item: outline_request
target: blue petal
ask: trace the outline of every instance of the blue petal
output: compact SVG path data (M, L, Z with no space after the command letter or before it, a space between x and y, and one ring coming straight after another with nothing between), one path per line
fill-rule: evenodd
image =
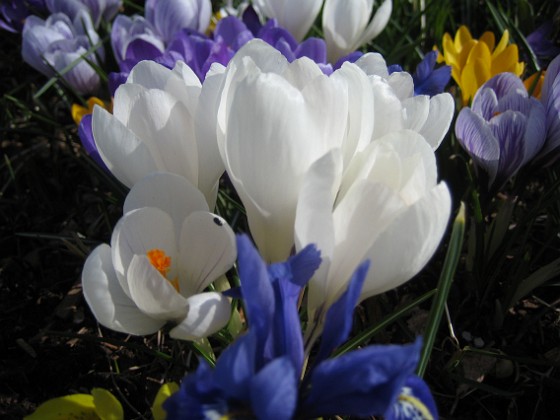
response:
M409 419L424 420L438 420L438 415L437 408L433 397L427 385L422 379L415 375L410 375L407 379L405 384L397 400L384 415L385 420L405 420Z
M288 357L283 357L274 360L263 368L253 379L251 385L251 405L255 414L258 419L288 420L292 418L297 406L298 392L298 376L295 368Z
M418 362L422 344L419 338L414 344L402 346L393 345L383 346L372 346L349 353L336 358L324 361L315 368L311 374L311 388L302 405L303 415L310 417L315 417L329 415L351 415L364 417L384 414L396 400L402 389L407 379L414 371Z
M236 51L242 46L250 40L254 38L253 35L242 21L233 16L228 16L218 22L214 34L214 39L222 38L225 43L235 51Z
M451 77L451 66L443 66L439 68L434 70L428 77L418 84L414 80L414 89L415 95L426 95L433 96L443 92Z
M365 261L354 272L346 290L337 301L333 303L327 312L325 322L321 343L317 359L317 363L330 356L331 352L346 340L351 330L353 319L353 311L358 302L360 295L369 267L369 261Z
M317 63L326 63L327 59L327 55L326 44L323 39L311 37L305 40L298 46L294 52L297 58L300 58L304 56L311 59Z
M255 373L259 368L256 364L257 338L253 331L249 331L248 333L239 338L226 348L217 361L214 373L216 386L220 388L224 394L231 398L241 401L250 401L250 383Z
M412 77L416 87L416 83L421 83L430 77L430 76L434 70L438 53L438 52L434 50L427 53L419 64L418 64Z
M106 171L110 172L109 170L103 161L96 146L93 136L92 125L92 114L87 114L81 119L78 129L78 134L84 148L87 154L102 168Z
M344 62L349 62L353 63L357 61L364 54L360 51L355 51L341 58L334 64L333 69L333 70L337 70L338 69L342 66Z

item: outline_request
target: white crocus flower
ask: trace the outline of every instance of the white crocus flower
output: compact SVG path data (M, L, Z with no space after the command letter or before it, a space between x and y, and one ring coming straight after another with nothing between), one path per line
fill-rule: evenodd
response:
M325 39L327 46L328 57L330 62L335 62L340 58L354 51L361 46L369 42L373 39L378 36L388 23L392 10L392 0L384 0L381 5L372 17L372 10L376 0L325 0L322 17L322 25Z
M203 292L209 285L224 274L233 264L236 258L235 234L222 218L209 212L204 196L183 177L168 173L154 173L144 178L134 185L127 197L124 206L124 215L117 224L112 234L111 245L103 244L97 247L86 260L82 275L83 292L86 300L99 323L111 329L128 334L143 335L156 332L169 321L176 325L170 332L171 337L193 341L215 333L227 324L231 310L228 298L217 292Z
M295 226L296 251L314 242L322 253L323 263L309 284L308 311L316 324L320 324L327 309L344 291L355 268L363 261L369 259L371 263L361 294L361 300L401 285L419 272L434 254L444 234L450 214L451 201L449 190L444 183L437 183L437 171L435 158L432 148L419 134L409 130L390 133L371 143L362 151L356 154L343 176L341 153L334 149L315 163L307 175L300 193Z
M184 176L204 194L211 210L214 206L217 194L218 181L224 169L216 143L215 126L209 129L206 125L210 123L206 107L199 104L207 101L204 97L214 95L211 88L204 89L191 69L184 62L178 62L172 71L152 61L142 61L133 68L126 82L117 89L114 99L113 115L100 107L95 107L92 122L94 139L100 155L109 170L126 186L131 187L144 176L155 171L166 171Z
M434 150L438 148L449 129L454 113L454 101L452 96L447 92L436 95L431 98L427 95L414 95L414 85L411 74L404 72L396 72L389 74L384 58L379 53L367 53L354 63L368 75L373 93L372 105L373 109L372 116L373 131L369 141L360 143L357 147L358 151L363 149L369 142L379 138L391 132L407 129L415 131L422 135Z
M228 174L245 207L251 233L263 257L269 261L280 261L289 256L294 243L293 230L297 200L304 175L314 161L331 149L342 147L347 130L348 110L348 83L341 77L326 77L312 60L304 58L289 63L281 53L260 40L253 40L244 46L234 57L221 75L222 83L218 113L218 144Z
M315 20L321 8L323 0L254 0L253 4L259 12L269 18L275 18L282 27L286 29L300 42L309 31Z

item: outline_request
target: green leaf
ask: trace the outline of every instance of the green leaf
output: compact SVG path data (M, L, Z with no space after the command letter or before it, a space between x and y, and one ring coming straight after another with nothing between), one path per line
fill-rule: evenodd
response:
M447 299L461 253L465 227L465 206L462 201L459 210L454 222L449 245L438 284L435 298L429 314L427 329L424 338L424 344L420 361L417 370L418 376L422 377L426 369L444 311Z

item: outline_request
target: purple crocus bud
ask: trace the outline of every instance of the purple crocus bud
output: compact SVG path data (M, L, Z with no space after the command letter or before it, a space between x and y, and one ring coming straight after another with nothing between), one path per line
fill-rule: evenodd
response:
M90 41L97 44L99 38L93 29L91 21L88 14L82 11L76 17L73 24L66 15L59 13L52 15L45 21L35 16L28 17L24 26L22 36L22 55L25 62L48 77L52 77L57 73L61 74L63 79L80 94L94 92L98 89L100 82L99 76L91 65L82 58L91 47ZM95 54L91 53L87 59L94 63L98 63ZM96 52L102 59L103 51L100 47Z
M538 99L529 96L521 80L512 73L501 73L486 82L476 93L471 108L466 107L462 109L458 116L455 128L455 133L461 145L472 158L476 168L481 169L488 175L488 189L499 189L523 166L533 159L543 146L546 134L545 121L545 109Z
M159 32L166 43L171 41L175 35L182 29L187 28L200 32L204 32L208 27L211 17L212 9L210 0L171 0L163 1L147 0L145 7L145 17Z
M544 158L547 164L551 164L557 161L560 156L560 54L549 65L546 72L541 93L541 101L546 110L546 141L544 146L539 155L539 158Z
M110 20L115 16L122 4L122 0L45 0L48 10L52 13L63 13L70 17L73 21L80 11L84 11L90 15L93 22L96 27L98 26L102 18L106 20Z
M443 92L451 77L451 66L446 65L435 69L435 66L438 52L434 50L426 54L423 59L418 65L413 75L412 76L414 84L414 91L415 95L426 95L433 96Z
M127 71L142 59L152 59L165 51L165 47L163 41L157 31L149 21L138 15L130 17L123 15L118 15L113 24L111 34L111 43L114 54L121 71L124 71L122 64L125 59L136 61L130 66Z

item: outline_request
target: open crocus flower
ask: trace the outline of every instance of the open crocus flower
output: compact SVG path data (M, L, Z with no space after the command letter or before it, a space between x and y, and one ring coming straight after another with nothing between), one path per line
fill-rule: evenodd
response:
M151 172L158 171L167 171L184 176L194 185L204 193L211 209L215 204L218 180L224 170L216 141L215 126L205 107L207 94L212 95L213 86L209 85L202 89L198 78L189 67L179 61L173 70L151 61L143 61L134 67L126 82L117 89L113 103L113 115L100 107L94 107L92 123L94 139L100 155L109 170L126 186L131 187L141 178Z
M347 289L329 313L324 335L317 356L309 363L310 369L303 374L304 350L297 304L301 290L320 263L319 252L311 245L285 261L267 267L247 237L239 237L238 241L241 290L250 329L224 351L212 370L202 359L196 372L184 377L180 390L169 397L163 406L169 420L191 418L246 418L287 420L302 418L315 418L339 415L366 417L386 414L388 419L437 419L435 405L427 387L422 380L412 375L420 354L421 340L406 346L370 346L328 360L334 350L347 339L352 327L352 315L367 269L367 263L357 268Z
M454 39L446 32L442 40L443 52L439 59L452 67L452 77L461 89L463 102L465 106L481 85L497 74L504 72L510 72L520 76L524 68L524 63L519 62L518 47L514 44L509 44L509 32L505 30L499 43L495 45L495 35L491 32L485 32L479 40L473 39L470 32L466 26L461 26L455 35Z
M230 317L230 304L228 298L217 292L203 292L209 285L224 274L233 264L236 258L235 234L222 218L209 212L204 196L184 178L177 175L166 173L155 173L141 180L132 188L125 201L124 214L115 227L111 239L111 246L104 244L97 246L86 260L82 275L82 285L85 298L99 323L113 330L134 335L144 335L156 332L168 322L176 324L170 331L170 336L178 339L195 340L211 335L226 325Z
M338 59L349 54L361 46L369 42L379 35L388 23L392 10L392 0L384 0L374 15L372 10L376 0L326 0L324 6L322 18L322 25L327 48L329 61L334 62Z
M316 162L306 176L299 198L295 227L296 249L301 249L309 243L315 243L322 251L323 263L309 284L308 309L311 323L319 326L314 333L319 333L325 312L344 291L355 267L366 259L371 260L371 268L366 277L360 298L361 300L399 286L413 277L425 266L437 249L448 224L451 207L450 193L445 183L438 183L435 155L429 144L418 134L408 129L386 135L371 143L362 151L356 154L346 171L342 172L342 160L337 150L332 151Z
M315 20L321 8L323 0L254 0L253 4L261 14L267 17L276 19L281 26L289 31L293 35L296 40L301 41L309 31Z
M476 167L482 169L488 177L488 188L499 188L523 166L536 156L544 144L546 134L544 106L536 99L529 96L522 82L515 74L503 73L492 78L481 87L474 97L471 108L466 107L461 110L456 121L455 132L460 143L471 157Z
M409 129L420 133L434 150L438 148L447 133L453 117L455 107L453 97L448 93L441 93L431 97L424 94L415 94L415 86L413 76L406 72L400 71L389 73L386 63L382 56L377 53L366 53L354 63L365 72L369 77L371 93L362 94L372 96L369 100L371 110L367 113L371 115L373 130L370 140L358 146L358 151L374 140L380 138L388 133L405 129Z

